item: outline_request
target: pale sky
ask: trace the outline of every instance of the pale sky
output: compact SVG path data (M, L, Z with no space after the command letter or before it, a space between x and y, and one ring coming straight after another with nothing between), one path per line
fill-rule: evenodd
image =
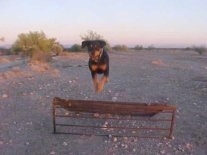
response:
M88 30L92 30L103 36L111 45L122 44L133 46L138 44L146 46L153 45L156 47L183 47L197 45L207 45L207 0L0 0L0 36L5 38L5 42L0 42L0 46L7 44L12 44L17 38L18 34L23 33L27 33L30 31L42 31L49 37L56 38L60 43L64 45L68 44L81 43L80 35L85 34Z

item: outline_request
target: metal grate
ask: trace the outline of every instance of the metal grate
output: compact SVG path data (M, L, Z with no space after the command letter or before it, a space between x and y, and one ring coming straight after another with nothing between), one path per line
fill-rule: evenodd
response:
M55 97L53 100L53 119L54 133L65 134L85 135L116 136L124 136L146 138L161 138L163 137L172 138L176 107L171 105L162 104L154 103L149 104L143 103L112 102L106 101L75 100L66 100Z

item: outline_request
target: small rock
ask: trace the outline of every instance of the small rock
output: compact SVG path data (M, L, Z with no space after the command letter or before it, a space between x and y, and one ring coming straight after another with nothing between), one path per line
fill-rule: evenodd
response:
M132 131L132 134L136 134L136 131Z
M163 143L158 143L157 145L159 148L162 144Z
M112 135L110 134L107 136L110 138L112 138Z
M117 138L115 136L113 139L113 142L117 142Z
M117 101L117 97L112 97L112 101L115 101L113 102Z
M132 151L135 152L136 152L136 149L134 147Z
M100 116L99 113L94 113L94 117L99 117Z
M197 103L193 102L195 103L192 104L197 106Z
M55 155L55 152L53 151L49 153L51 154L49 155Z
M69 112L65 112L65 116L68 116L69 114Z
M124 140L127 141L128 139L128 137L124 137Z
M188 150L192 150L193 146L192 144L188 143L187 142L186 147Z
M8 98L8 94L4 94L3 93L2 98Z
M26 145L29 145L31 143L27 142L26 141Z
M166 151L165 150L161 150L160 153L161 154L166 154Z
M63 146L67 146L69 144L67 142L63 142Z

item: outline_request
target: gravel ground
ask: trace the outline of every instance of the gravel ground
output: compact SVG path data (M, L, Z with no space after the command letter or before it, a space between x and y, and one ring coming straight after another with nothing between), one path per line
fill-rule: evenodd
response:
M14 67L5 67L13 65L5 65L6 61L0 63L0 66L5 66L0 73L0 155L53 155L94 155L98 154L103 155L130 155L145 154L149 155L170 154L188 154L203 155L207 154L207 113L207 55L201 56L192 51L166 50L148 50L137 52L110 52L110 81L106 85L103 92L97 94L94 91L90 74L87 65L88 56L87 53L74 53L64 57L55 57L50 66L46 65L38 66L25 64L25 62ZM173 133L174 139L141 139L133 137L129 138L125 137L121 138L92 136L62 135L53 135L51 103L54 96L56 96L67 99L77 99L115 101L146 102L162 102L169 103L177 107L175 128Z

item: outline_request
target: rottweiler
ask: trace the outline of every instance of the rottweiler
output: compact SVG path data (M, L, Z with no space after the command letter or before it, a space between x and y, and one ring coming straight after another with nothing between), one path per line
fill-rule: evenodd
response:
M95 89L96 92L99 92L103 90L105 84L108 82L109 78L109 56L107 52L105 51L104 47L106 44L106 42L102 40L88 40L82 42L82 48L87 47L88 51L89 57L88 65L91 72L91 74L93 82ZM98 74L103 74L103 75L99 81L98 77Z

